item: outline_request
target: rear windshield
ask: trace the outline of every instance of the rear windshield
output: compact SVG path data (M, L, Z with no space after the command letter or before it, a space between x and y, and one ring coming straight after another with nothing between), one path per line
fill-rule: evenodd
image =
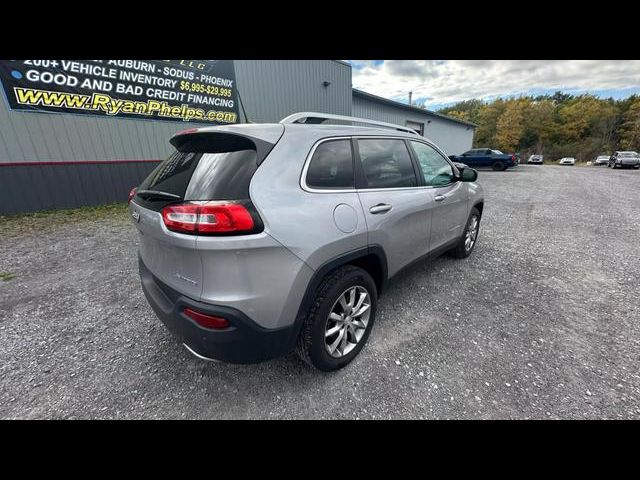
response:
M621 157L635 157L639 155L635 152L620 152L619 155Z
M200 141L185 142L155 169L149 175L139 186L135 202L147 208L159 210L168 204L183 201L208 200L240 200L249 199L249 185L253 175L258 167L257 151L249 140L244 139L230 143L213 139L206 142Z

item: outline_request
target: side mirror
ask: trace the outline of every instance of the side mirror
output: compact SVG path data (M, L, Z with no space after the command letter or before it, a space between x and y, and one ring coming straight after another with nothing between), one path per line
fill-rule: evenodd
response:
M477 171L471 168L467 165L463 163L458 162L454 162L454 164L457 169L459 173L459 176L456 175L455 177L457 181L470 182L474 182L478 177Z
M461 171L461 181L466 182L475 182L477 179L478 175L477 171L471 168L468 167Z

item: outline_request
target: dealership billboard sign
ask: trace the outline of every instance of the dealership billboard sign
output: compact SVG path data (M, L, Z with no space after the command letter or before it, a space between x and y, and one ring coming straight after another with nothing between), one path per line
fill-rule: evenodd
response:
M0 77L6 98L11 109L43 112L60 112L103 116L203 122L215 124L240 123L234 65L232 60L0 60Z

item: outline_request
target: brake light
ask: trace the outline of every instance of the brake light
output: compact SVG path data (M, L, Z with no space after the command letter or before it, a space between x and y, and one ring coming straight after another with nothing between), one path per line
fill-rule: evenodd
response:
M234 233L247 233L253 231L255 227L254 219L248 209L241 203L229 201L213 201L211 202L194 202L168 206L162 209L162 215L165 226L170 230L182 233L212 235Z
M130 203L135 195L136 195L137 189L137 187L133 187L130 191L128 197L128 204L130 204Z
M197 128L191 128L189 129L183 130L176 133L175 136L177 136L191 134L198 132L199 129Z
M516 156L514 153L511 158L512 158L513 162L514 161L516 160Z
M193 320L201 326L205 328L214 329L222 329L227 328L231 325L228 320L224 318L212 315L207 314L193 310L189 308L184 308L183 313Z

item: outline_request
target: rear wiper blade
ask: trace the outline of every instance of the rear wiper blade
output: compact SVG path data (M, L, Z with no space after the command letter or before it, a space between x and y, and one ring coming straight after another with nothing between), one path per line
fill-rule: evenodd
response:
M181 196L165 192L153 190L137 190L136 194L144 198L152 198L150 197L161 198L181 200L182 198Z

